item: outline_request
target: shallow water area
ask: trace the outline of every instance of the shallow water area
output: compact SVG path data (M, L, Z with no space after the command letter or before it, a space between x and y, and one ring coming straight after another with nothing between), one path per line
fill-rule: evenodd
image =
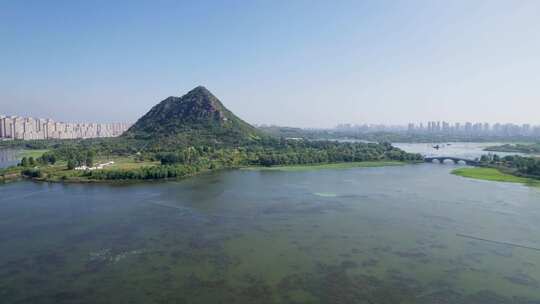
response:
M77 185L19 182L0 186L0 297L3 303L472 303L540 303L540 252L533 249L540 248L540 190L516 184L479 181L448 174L456 165L421 164L394 167L335 169L296 172L236 170L204 174L184 181L129 185Z

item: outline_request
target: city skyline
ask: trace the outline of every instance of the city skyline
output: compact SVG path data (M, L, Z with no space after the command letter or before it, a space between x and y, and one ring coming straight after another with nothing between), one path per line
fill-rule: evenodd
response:
M336 130L347 131L372 132L380 131L395 132L400 132L407 131L408 133L425 134L468 135L486 135L509 136L540 136L540 124L524 124L508 123L468 122L459 122L437 121L432 121L409 123L405 125L364 124L340 124L335 127Z
M540 128L540 123L529 122L525 123L507 122L490 122L482 120L464 121L429 120L425 121L421 121L404 123L395 123L397 124L387 123L357 122L339 123L333 126L324 128L321 127L317 129L332 129L355 128L369 128L378 129L376 128L391 130L411 129L418 130L430 130L429 123L440 123L440 130L444 130L444 124L448 124L448 127L457 125L459 127L465 128L469 123L473 127L479 125L493 127L498 125L505 126ZM121 124L130 125L136 122L138 120L130 121L122 121L104 122L87 120L85 121L75 121L74 119L62 120L57 120L51 116L39 117L33 117L28 115L24 115L7 113L0 113L0 119L7 117L30 118L40 120L48 120L60 123L81 124ZM260 126L299 127L292 125L287 125L267 124L263 123L253 125ZM307 127L305 128L309 129L312 127Z
M458 122L436 121L428 121L426 124L422 123L409 123L407 126L407 131L411 133L424 133L455 134L489 135L510 136L540 136L540 125L507 123L497 123L491 124L487 122Z
M119 136L131 126L131 123L114 123L62 122L47 118L40 118L6 115L0 114L0 140L14 140L12 139L27 140L56 139L82 139L91 138L114 137Z
M45 119L52 120L56 122L67 123L132 123L136 121L117 120L113 120L109 122L110 121L104 120L102 121L98 119L88 119L78 120L74 118L60 119L55 117L54 113L47 114L41 115L31 115L27 113L17 112L0 112L0 117L17 117L26 118Z

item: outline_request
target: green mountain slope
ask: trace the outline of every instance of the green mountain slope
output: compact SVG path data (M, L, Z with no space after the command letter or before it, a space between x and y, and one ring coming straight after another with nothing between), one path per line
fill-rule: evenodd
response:
M199 143L203 144L214 143L239 143L258 138L261 134L259 130L242 120L225 107L212 93L203 86L198 86L182 97L169 97L155 106L135 123L123 136L127 137L145 139L154 139L158 138L163 141L169 141L188 144Z

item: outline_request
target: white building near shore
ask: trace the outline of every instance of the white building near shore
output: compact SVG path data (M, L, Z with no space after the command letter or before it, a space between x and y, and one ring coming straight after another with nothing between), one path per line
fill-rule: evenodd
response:
M92 167L87 167L89 166L84 165L77 167L74 168L74 170L85 171L89 170L87 171L99 170L104 168L108 166L110 166L114 164L114 161L109 161L109 162L101 164L98 164Z

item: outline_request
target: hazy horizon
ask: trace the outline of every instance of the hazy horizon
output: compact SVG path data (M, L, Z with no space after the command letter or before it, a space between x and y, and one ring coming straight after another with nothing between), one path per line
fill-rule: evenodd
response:
M433 120L455 122L521 123L539 124L540 98L539 76L540 64L540 40L536 38L540 28L540 1L455 1L450 3L423 1L343 1L337 3L302 1L246 2L242 1L210 2L197 4L169 1L106 2L79 3L59 1L12 2L2 4L0 12L0 38L2 42L0 85L1 114L50 118L61 121L133 122L157 103L169 96L181 96L198 85L204 85L231 110L249 123L287 126L329 128L341 123L402 125Z

